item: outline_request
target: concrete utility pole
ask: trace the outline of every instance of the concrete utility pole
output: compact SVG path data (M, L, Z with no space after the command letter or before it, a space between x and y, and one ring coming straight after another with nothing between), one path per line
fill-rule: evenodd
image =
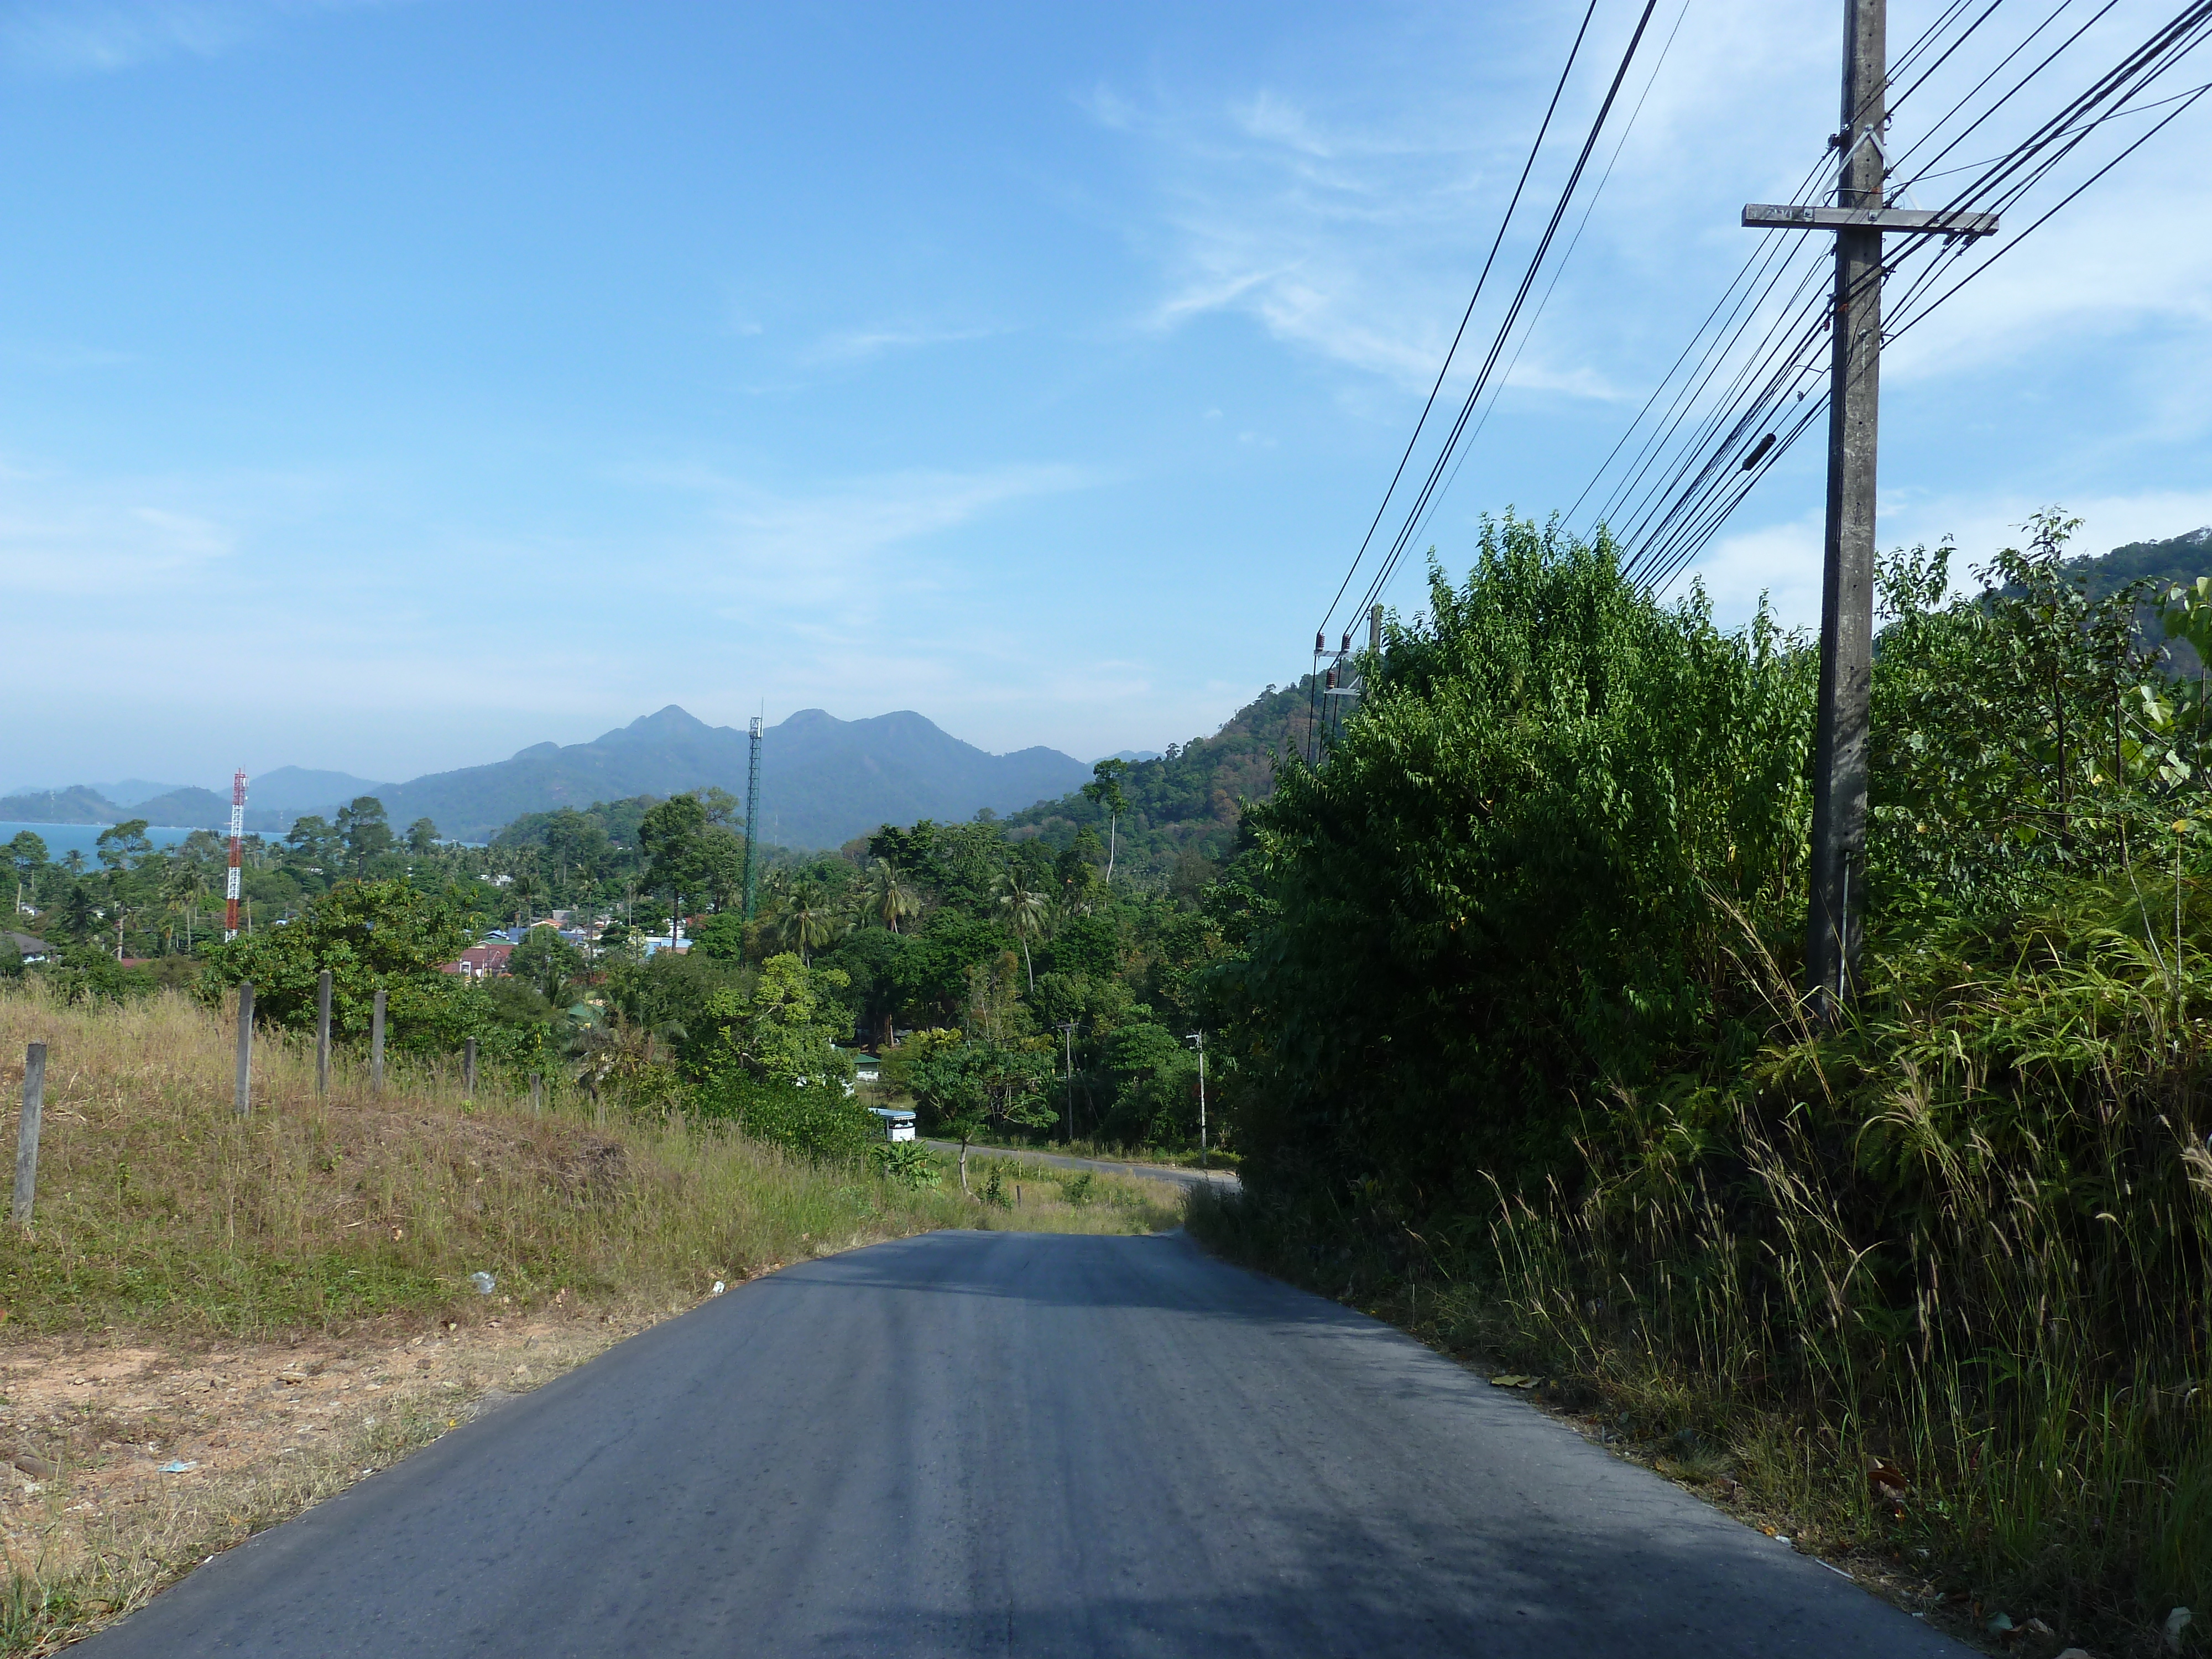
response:
M252 981L240 981L237 994L237 1042L234 1109L237 1115L243 1117L250 1115L254 992Z
M1747 205L1741 219L1747 228L1834 229L1836 270L1832 329L1832 375L1820 687L1813 772L1814 793L1805 985L1820 1018L1833 1019L1855 988L1862 934L1875 552L1883 233L1990 235L1998 228L1992 214L1891 210L1885 204L1886 0L1845 0L1841 131L1831 141L1841 152L1838 207Z
M38 1153L41 1124L47 1048L42 1042L27 1044L16 1151L11 1218L18 1225L27 1226L31 1220L35 1194Z
M1369 645L1370 653L1378 656L1382 649L1383 608L1379 602L1371 605L1370 613Z
M383 1088L385 1071L386 1021L387 1005L387 992L380 988L374 994L371 1024L371 1087L373 1092L380 1093Z
M326 1096L329 1091L331 1050L332 970L324 969L319 975L317 995L317 1027L316 1064L317 1091L319 1096Z

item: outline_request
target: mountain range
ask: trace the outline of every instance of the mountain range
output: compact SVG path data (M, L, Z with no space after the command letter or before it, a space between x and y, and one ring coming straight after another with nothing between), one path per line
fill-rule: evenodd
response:
M1042 746L994 756L952 737L911 710L848 722L811 708L763 732L761 836L769 843L806 848L832 848L888 822L968 819L984 808L1003 815L1074 789L1091 776L1090 769L1067 755ZM607 800L718 787L744 797L750 745L746 732L708 725L672 704L585 744L532 745L502 761L384 785L343 773L285 767L250 781L247 828L279 832L304 812L330 816L352 798L372 794L383 803L396 830L427 816L447 838L482 842L521 814ZM144 785L163 793L135 799L137 781L107 792L88 785L0 797L0 822L100 823L135 817L175 827L222 829L228 823L228 796L206 788Z
M1067 755L1042 746L994 756L948 735L921 714L907 710L848 722L810 708L763 731L760 834L767 843L807 848L832 848L886 823L964 819L986 808L1002 814L1068 790L1089 777L1091 769ZM744 798L749 760L749 735L733 727L708 726L673 704L585 744L533 745L500 763L422 777L379 793L396 828L428 816L450 837L481 841L525 812L717 787Z

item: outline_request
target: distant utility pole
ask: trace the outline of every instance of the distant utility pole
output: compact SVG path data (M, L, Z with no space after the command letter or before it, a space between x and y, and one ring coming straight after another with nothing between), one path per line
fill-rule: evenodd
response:
M1066 1079L1067 1113L1066 1143L1072 1146L1075 1138L1073 1089L1073 1036L1077 1028L1077 1022L1071 1021L1057 1027L1064 1034L1066 1054Z
M763 718L754 717L750 722L744 875L743 921L749 925L754 919L757 896L759 794L763 728Z
M1205 1034L1200 1031L1187 1035L1185 1040L1195 1045L1198 1059L1199 1107L1199 1127L1200 1147L1200 1167L1202 1171L1207 1168L1207 1131L1205 1060Z
M1820 672L1814 767L1814 799L1805 979L1817 1012L1832 1020L1854 989L1862 939L1874 584L1883 233L1978 236L1996 232L1996 216L1969 212L1894 210L1885 204L1886 0L1845 0L1841 131L1830 142L1841 153L1837 207L1747 204L1741 220L1745 228L1835 230L1836 251Z
M1370 617L1369 641L1370 653L1379 657L1382 647L1383 607L1378 601L1370 607Z

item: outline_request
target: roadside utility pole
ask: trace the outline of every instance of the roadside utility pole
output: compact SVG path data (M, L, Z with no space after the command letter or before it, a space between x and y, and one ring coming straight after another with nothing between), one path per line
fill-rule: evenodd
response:
M1187 1035L1186 1040L1194 1044L1198 1054L1199 1108L1199 1126L1200 1146L1200 1167L1202 1171L1207 1169L1207 1128L1205 1062L1205 1034L1200 1031Z
M1845 0L1841 131L1831 141L1841 153L1837 207L1747 205L1741 222L1749 228L1834 229L1836 240L1820 672L1813 769L1814 800L1805 983L1817 1017L1832 1022L1855 988L1862 939L1867 798L1884 231L1972 236L1995 234L1996 216L1961 211L1895 210L1885 205L1886 0Z
M1067 1111L1066 1137L1066 1143L1072 1146L1075 1139L1073 1085L1073 1036L1076 1028L1076 1022L1071 1021L1059 1027L1064 1035L1066 1059L1065 1072Z

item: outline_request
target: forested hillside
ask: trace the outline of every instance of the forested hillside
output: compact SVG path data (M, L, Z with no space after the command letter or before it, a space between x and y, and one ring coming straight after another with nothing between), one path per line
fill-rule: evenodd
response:
M1310 689L1303 679L1289 688L1269 687L1211 736L1170 747L1158 758L1132 763L1121 780L1130 806L1118 819L1118 864L1140 874L1166 879L1180 864L1222 860L1236 842L1242 800L1265 800L1275 788L1278 763L1287 748L1302 751L1311 731ZM1071 846L1078 831L1087 828L1104 842L1112 829L1105 808L1078 791L1009 815L1003 824L1015 838L1036 836L1056 849Z

